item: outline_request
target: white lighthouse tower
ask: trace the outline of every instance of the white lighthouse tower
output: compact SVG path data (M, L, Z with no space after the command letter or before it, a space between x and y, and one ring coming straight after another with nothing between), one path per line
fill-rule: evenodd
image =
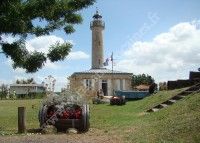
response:
M103 20L102 21L102 17L99 13L98 10L97 10L93 17L93 21L90 24L90 28L92 31L92 69L99 69L103 68L104 57L104 53L103 38L103 31L105 27L105 24Z
M90 28L92 32L92 53L91 58L92 56L92 62L91 69L85 71L75 72L69 77L70 83L70 90L77 92L77 91L81 91L81 94L83 94L87 96L89 95L93 97L96 96L99 91L103 91L103 95L106 96L112 96L114 92L114 91L121 90L129 90L131 89L131 85L132 73L129 73L121 71L117 71L105 68L103 65L104 61L104 50L103 35L103 31L105 28L105 24L103 20L102 21L102 17L99 13L97 9L95 15L94 13L93 19L90 24Z

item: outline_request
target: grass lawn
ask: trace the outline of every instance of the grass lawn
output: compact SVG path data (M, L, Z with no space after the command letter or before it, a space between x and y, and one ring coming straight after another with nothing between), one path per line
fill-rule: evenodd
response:
M103 131L104 134L111 136L117 136L121 138L126 142L191 142L200 142L200 94L191 95L179 101L175 104L171 106L154 113L145 113L146 110L169 98L182 90L174 90L172 91L167 91L159 92L153 95L142 100L132 101L127 102L127 105L123 106L111 106L107 104L95 105L90 106L90 111L91 119L90 117L91 128L94 128ZM25 106L27 115L27 128L38 128L39 125L37 117L38 113L38 110L40 106L41 100L37 99L33 100L0 101L0 134L5 133L17 133L17 106ZM35 109L32 109L32 105L36 105Z
M17 131L18 121L17 116L18 111L18 107L26 107L26 118L27 128L38 128L39 124L38 123L38 112L39 108L41 105L41 99L33 99L31 100L0 100L0 134L4 133L5 134L16 133ZM35 107L33 110L32 105L36 106Z

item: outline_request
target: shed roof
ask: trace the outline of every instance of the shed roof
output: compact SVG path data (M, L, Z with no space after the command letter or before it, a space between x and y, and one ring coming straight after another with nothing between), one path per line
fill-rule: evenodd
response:
M148 90L149 89L149 85L142 84L138 86L136 86L136 89L141 90Z

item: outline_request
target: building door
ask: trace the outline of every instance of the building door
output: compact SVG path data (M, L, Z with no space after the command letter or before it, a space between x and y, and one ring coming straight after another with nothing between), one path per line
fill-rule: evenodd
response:
M102 80L102 88L104 95L105 96L109 95L107 94L108 92L108 85L107 80Z

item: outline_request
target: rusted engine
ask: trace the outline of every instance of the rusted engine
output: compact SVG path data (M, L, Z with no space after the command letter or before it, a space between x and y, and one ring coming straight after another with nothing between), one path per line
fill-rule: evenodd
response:
M54 125L58 132L62 132L68 130L69 128L73 128L77 129L78 132L87 132L89 129L90 124L89 121L89 106L86 101L77 94L73 94L71 93L64 96L54 95L54 96L47 98L47 100L43 102L41 109L39 111L39 117L40 127L43 128L48 125Z

